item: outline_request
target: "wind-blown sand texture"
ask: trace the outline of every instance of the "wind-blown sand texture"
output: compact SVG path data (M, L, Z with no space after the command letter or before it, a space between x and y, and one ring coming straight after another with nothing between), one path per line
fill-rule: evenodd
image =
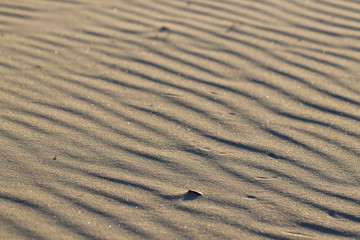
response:
M23 1L0 2L0 162L0 239L311 239L360 239L360 2L356 0L264 0L258 1L236 0L108 0L53 0ZM204 194L186 193L190 189Z

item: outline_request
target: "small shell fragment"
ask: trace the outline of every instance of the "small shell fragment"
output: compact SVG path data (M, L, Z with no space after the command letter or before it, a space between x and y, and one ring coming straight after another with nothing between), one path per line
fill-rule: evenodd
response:
M195 190L190 189L189 191L188 189L188 193L191 193L199 195L203 195L203 193Z

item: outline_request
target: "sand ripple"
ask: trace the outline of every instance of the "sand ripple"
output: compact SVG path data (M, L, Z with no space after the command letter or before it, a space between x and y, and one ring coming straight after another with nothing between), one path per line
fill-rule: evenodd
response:
M360 154L360 3L356 1L334 0L303 1L299 0L237 1L233 0L215 1L202 0L66 1L17 1L0 4L0 162L0 239L69 239L114 239L137 238L186 239L360 239L360 168L358 162ZM188 189L203 192L201 196L189 195Z

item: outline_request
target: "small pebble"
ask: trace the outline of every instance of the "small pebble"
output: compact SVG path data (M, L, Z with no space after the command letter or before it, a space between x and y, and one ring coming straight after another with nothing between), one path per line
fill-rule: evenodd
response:
M160 32L169 32L170 30L170 29L164 26L163 26L157 30Z

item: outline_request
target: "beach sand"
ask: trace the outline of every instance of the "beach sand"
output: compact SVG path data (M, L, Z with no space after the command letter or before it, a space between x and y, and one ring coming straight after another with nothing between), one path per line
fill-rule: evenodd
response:
M54 0L22 1L0 2L0 239L281 239L360 239L360 2L352 0L265 0L261 1L229 0L220 1L210 0L112 0L106 1L86 0Z

